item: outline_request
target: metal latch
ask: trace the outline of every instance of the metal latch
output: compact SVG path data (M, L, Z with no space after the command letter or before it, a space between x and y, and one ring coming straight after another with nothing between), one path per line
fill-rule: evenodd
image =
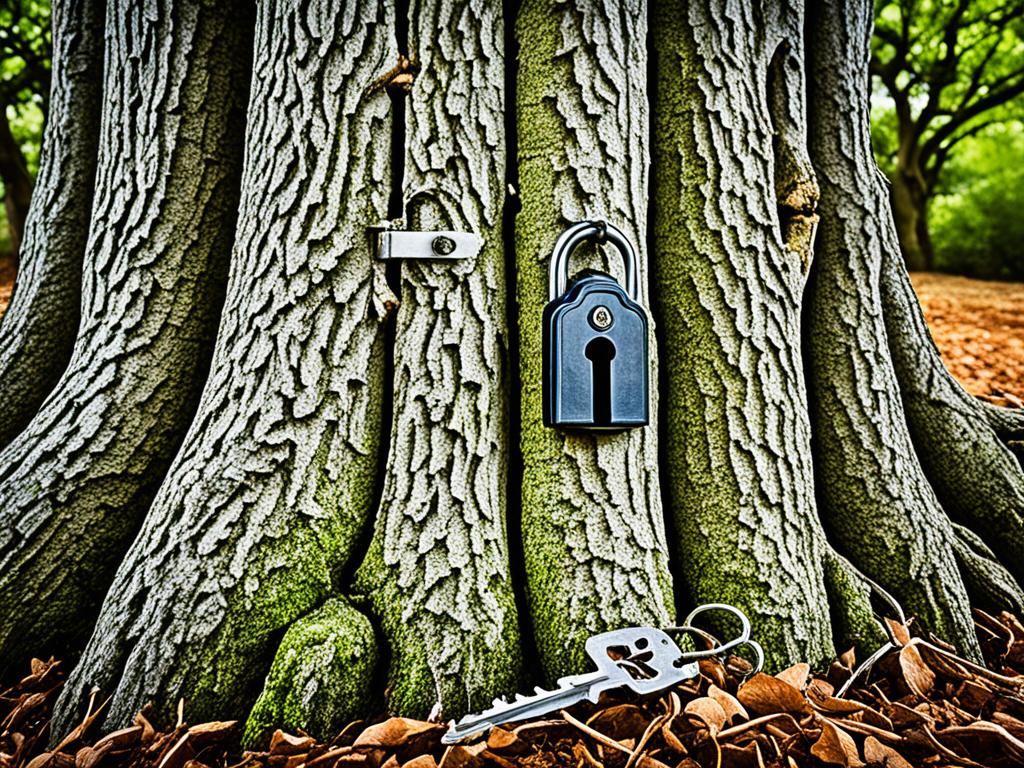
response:
M417 259L452 260L473 259L479 254L484 242L482 236L471 232L449 231L418 231L395 228L389 222L369 229L373 238L376 258L382 260L403 259Z

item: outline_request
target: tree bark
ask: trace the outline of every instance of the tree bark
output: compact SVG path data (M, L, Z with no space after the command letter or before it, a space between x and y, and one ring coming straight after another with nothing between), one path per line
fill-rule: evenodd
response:
M860 2L816 15L811 24L809 73L812 91L810 134L811 155L822 191L816 256L807 293L807 337L819 507L830 537L854 565L893 594L934 633L959 645L970 657L980 658L966 591L955 560L956 534L923 472L912 443L887 342L880 285L884 242L874 235L890 213L873 161L864 94L868 90L867 73L861 63L869 52L872 6Z
M624 625L664 625L671 618L673 599L657 467L657 397L652 385L651 426L611 435L575 434L549 429L542 424L541 313L547 301L548 263L556 237L571 223L584 219L604 219L624 229L640 257L639 282L647 305L646 199L648 151L647 58L642 42L647 33L644 3L588 3L576 9L553 1L527 0L520 8L516 26L519 66L516 84L519 191L522 202L515 233L521 391L522 510L521 521L529 612L544 671L549 679L590 668L582 647L589 634ZM622 276L618 253L580 249L571 258L570 275L589 265ZM654 338L649 339L651 382L657 382Z
M4 186L4 203L13 254L18 255L21 246L32 194L32 180L28 172L24 156L11 131L6 111L8 105L0 101L0 178Z
M245 718L255 701L279 639L294 621L312 613L340 588L341 571L360 544L374 499L383 389L383 322L394 302L380 264L372 262L364 229L386 217L390 169L388 96L372 84L397 59L390 3L259 3L241 201L225 307L209 377L193 425L105 599L93 636L56 707L53 734L74 723L91 685L113 694L105 721L108 728L127 724L145 702L156 701L158 719L168 720L178 699L187 698L191 719ZM353 705L364 705L375 643L366 620L352 611L322 609L286 635L281 657L325 642L354 654L343 666L327 660L316 671L323 696L335 685ZM275 673L265 687L260 713L287 710L292 689ZM321 715L330 721L353 711L342 707ZM260 729L260 714L250 724L250 735Z
M4 417L0 422L0 448L8 444L28 423L67 367L78 331L83 262L89 228L99 138L103 75L103 3L98 0L72 0L54 4L52 19L52 89L39 170L19 256L17 283L12 299L0 323L0 399L4 404Z
M67 732L93 685L112 695L104 726L122 726L149 700L162 722L185 697L190 719L248 717L244 738L252 744L280 725L330 736L348 719L379 711L448 718L516 688L533 640L548 678L591 668L581 646L590 633L625 624L666 625L673 616L670 540L680 602L730 601L749 613L773 669L799 661L827 664L837 642L879 643L871 596L892 591L932 629L974 654L966 596L986 606L1023 608L1024 482L1019 464L1003 443L1024 436L1024 420L977 404L943 370L901 264L885 191L871 164L864 96L871 3L776 3L751 7L715 0L653 5L649 62L646 5L525 1L517 15L518 71L495 6L480 0L413 0L406 25L390 3L281 0L259 4L240 202L223 312L208 378L201 362L234 200L231 83L244 82L239 8L180 0L148 17L128 0L110 10L106 108L81 333L69 371L29 428L0 455L0 604L5 660L86 626L71 603L107 587L112 567L161 480L142 527L114 575L91 638L58 703L51 732ZM570 222L599 217L624 227L637 248L646 303L648 149L653 147L650 247L664 362L662 420L652 391L652 425L607 436L546 429L541 417L541 324L552 244ZM387 216L389 192L415 227L473 229L487 241L475 262L407 263L394 270L402 295L392 335L384 326L395 301L364 230ZM392 112L382 86L392 81L405 27L420 71L403 108ZM617 253L581 247L569 272L591 265L621 275ZM505 328L506 249L514 247L518 322ZM672 536L666 536L659 483L658 426L662 431ZM198 382L206 379L197 413L165 477ZM523 202L510 243L505 186L506 175ZM512 578L522 576L527 616L521 638ZM394 395L390 409L384 375L392 367ZM142 56L167 40L166 56ZM518 432L522 467L509 449Z
M141 6L126 1L108 6L103 123L90 237L85 258L81 326L69 367L40 411L0 456L0 615L0 661L76 646L88 632L102 596L191 420L212 345L237 207L241 111L247 77L238 62L249 58L242 4Z
M410 52L421 68L407 99L403 196L411 229L457 229L482 234L485 248L474 261L403 261L394 353L394 414L385 480L372 545L356 577L355 590L367 595L391 652L387 709L418 717L447 718L487 707L495 697L516 690L521 671L519 628L510 574L505 521L508 430L503 212L505 195L504 66L504 27L500 4L471 0L416 0L409 10Z
M667 461L673 469L668 486L683 577L692 602L728 602L757 617L758 640L766 645L769 667L778 668L799 660L821 665L834 655L823 567L829 552L816 512L807 401L801 356L800 309L808 247L809 227L782 228L800 209L812 214L817 193L802 161L777 162L776 157L805 158L802 85L777 76L773 107L763 86L780 45L789 49L799 70L801 13L772 4L757 18L734 13L713 2L694 2L681 9L660 4L653 9L652 26L655 57L653 208L656 288L660 321L664 329ZM777 156L769 113L775 109L781 151ZM788 169L792 178L774 178Z

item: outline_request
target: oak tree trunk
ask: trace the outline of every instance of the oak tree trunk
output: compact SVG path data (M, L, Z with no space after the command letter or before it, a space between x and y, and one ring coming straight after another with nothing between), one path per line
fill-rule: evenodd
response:
M913 270L930 270L934 268L934 251L928 228L927 208L929 193L921 172L911 160L904 160L902 152L891 180L891 199L893 219L900 249L904 257L907 268Z
M149 700L164 721L184 697L190 720L244 718L250 744L279 726L329 737L349 719L382 711L447 719L532 683L588 668L582 643L591 632L627 624L665 625L695 602L732 602L750 614L772 670L800 660L822 665L851 642L871 651L883 639L874 612L914 614L925 628L977 657L969 606L1024 608L1024 474L1010 447L1024 439L1024 416L978 404L941 367L903 266L887 190L870 157L867 90L871 3L764 3L755 14L742 4L526 0L518 8L473 0L265 1L248 21L242 5L166 0L147 10L120 0L107 12L102 134L82 289L82 323L69 367L41 409L0 455L0 610L0 661L9 665L45 647L85 648L56 708L55 738L75 722L93 685L111 696L105 727L123 726ZM640 255L640 289L651 316L652 424L615 434L569 433L542 426L541 325L552 245L568 224L585 218L608 220L626 231ZM399 216L411 228L475 231L485 244L472 261L375 262L367 229ZM571 275L588 266L623 275L617 252L587 245L571 255ZM244 129L232 110L252 75Z
M83 262L89 229L100 128L103 66L103 3L98 0L74 0L54 4L52 17L53 61L48 114L39 170L20 250L16 290L0 324L0 402L4 402L3 418L0 422L0 448L8 444L28 423L67 367L78 331Z
M103 117L93 206L81 290L81 322L72 357L60 381L27 426L0 453L0 615L0 659L26 653L60 652L89 634L98 606L188 427L204 377L223 294L223 284L236 213L242 98L245 94L248 33L240 3L141 6L111 2L107 10Z

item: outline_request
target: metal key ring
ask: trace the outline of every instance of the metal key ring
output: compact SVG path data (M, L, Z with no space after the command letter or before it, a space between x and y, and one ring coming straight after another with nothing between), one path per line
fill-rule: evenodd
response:
M713 637L692 626L693 619L702 613L713 610L723 610L736 616L741 621L741 632L739 636L715 648L715 653L724 653L736 647L746 644L750 640L751 626L750 622L746 615L732 605L716 603L700 605L688 614L684 620L683 625L663 628L665 632L677 631L690 632L694 631L699 632L706 638ZM716 637L714 642L718 642Z
M741 632L739 636L727 642L719 647L719 652L723 653L734 648L745 644L750 640L751 624L745 614L735 607L728 604L713 603L697 607L685 618L684 624L691 625L694 619L702 613L714 610L723 610L736 616L741 621Z

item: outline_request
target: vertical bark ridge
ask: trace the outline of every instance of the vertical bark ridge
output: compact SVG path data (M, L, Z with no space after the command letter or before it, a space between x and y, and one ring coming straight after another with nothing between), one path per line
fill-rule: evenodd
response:
M505 514L508 427L504 257L502 235L505 166L503 18L500 5L473 0L424 0L413 2L410 12L410 52L421 67L407 102L406 158L404 186L410 226L415 229L464 229L484 236L484 249L474 261L404 262L395 339L394 411L389 458L373 542L356 579L356 590L368 596L391 651L388 710L409 716L447 718L487 706L495 696L515 691L521 672L518 623L510 579Z
M887 200L876 192L877 179L868 130L867 68L873 7L867 1L823 6L809 25L809 68L813 98L810 125L811 151L821 190L817 252L807 293L807 321L811 403L820 511L830 537L855 566L894 595L934 633L959 646L971 657L980 658L967 593L957 567L955 533L919 464L909 435L899 387L887 346L880 287L883 242L875 236L878 225L889 217Z
M520 47L516 102L522 208L516 220L517 294L520 308L521 446L523 460L522 529L528 604L544 671L550 679L588 666L582 646L589 635L615 625L665 623L673 602L658 476L657 424L612 435L567 434L542 426L541 313L547 301L547 266L554 242L567 225L584 218L605 219L624 229L641 260L640 281L647 303L646 208L648 129L645 4L588 3L578 8L557 2L527 0L521 6L516 26ZM603 254L581 248L571 258L570 274L594 265L621 277L618 254L612 249ZM653 329L650 337L652 383L656 381ZM657 413L655 386L651 387L651 414Z
M1024 473L1014 454L1001 442L989 424L981 403L969 395L947 372L930 334L900 255L891 220L881 228L883 258L881 284L889 344L916 452L937 496L952 519L976 532L1019 580L1024 579ZM879 180L879 194L884 194Z
M54 4L52 18L52 83L40 165L19 255L19 267L15 292L0 324L0 398L5 414L0 422L0 448L8 444L28 423L67 367L78 331L81 276L87 238L99 139L103 76L103 2L99 0L71 0Z
M197 416L139 535L126 556L105 601L92 638L56 709L55 734L73 721L84 691L95 685L112 695L106 726L122 726L147 701L156 701L163 719L184 695L194 719L244 717L255 699L279 634L329 596L372 508L382 392L382 322L393 300L366 241L365 226L385 217L388 191L390 126L387 95L369 87L396 58L390 10L380 3L295 2L259 3L241 204L226 301L213 363ZM367 692L347 689L360 702ZM354 623L352 637L366 637Z
M200 393L220 309L237 204L249 29L238 22L241 4L227 3L214 7L188 2L172 7L166 2L145 9L133 3L109 4L103 116L95 196L82 290L81 329L66 373L30 424L0 455L0 613L10 618L0 626L0 658L45 650L51 643L80 641L187 428Z
M733 602L754 618L772 668L803 660L821 664L833 655L822 560L828 552L815 508L807 404L800 355L800 301L804 281L802 255L786 249L776 208L774 160L769 103L764 85L773 52L793 27L775 5L756 15L751 8L715 2L692 2L684 5L656 4L651 22L656 58L653 192L655 275L665 342L668 460L673 469L670 501L682 558L683 575L693 601Z

